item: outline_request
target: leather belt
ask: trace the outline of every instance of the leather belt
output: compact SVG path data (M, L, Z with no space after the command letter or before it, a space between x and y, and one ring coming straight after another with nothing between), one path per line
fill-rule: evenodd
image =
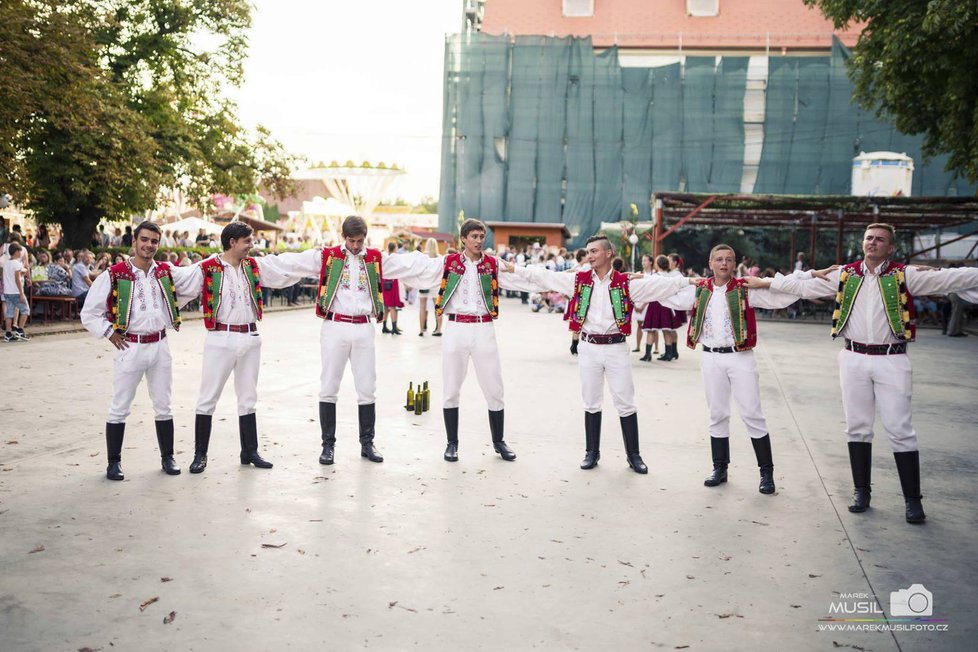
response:
M238 333L249 333L257 331L257 324L253 322L246 324L227 324L216 322L214 330L219 331L224 331Z
M903 342L887 344L866 344L846 339L845 349L849 350L855 353L870 355L880 355L905 354L907 350L907 343Z
M124 336L125 340L132 343L153 343L161 341L162 339L166 337L166 330L162 330L158 332L147 334L137 334L125 333Z
M613 344L617 344L626 342L626 336L622 334L618 334L598 335L582 332L580 336L581 340L588 343L602 345Z
M449 321L460 323L487 323L492 321L492 316L488 314L480 315L473 315L452 313L448 315Z
M363 324L370 322L370 316L366 315L356 315L352 316L331 312L327 312L326 319L342 323Z
M733 353L737 350L733 347L710 347L703 345L702 350L709 353L718 353L722 354L729 353Z

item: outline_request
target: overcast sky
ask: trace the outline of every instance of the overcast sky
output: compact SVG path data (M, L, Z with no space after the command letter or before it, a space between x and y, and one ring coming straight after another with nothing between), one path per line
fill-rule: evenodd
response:
M395 162L408 170L391 192L416 202L423 195L438 196L445 33L459 32L462 18L462 0L253 0L255 6L243 87L235 93L243 122L249 126L264 124L291 152L307 156L311 164L320 161Z

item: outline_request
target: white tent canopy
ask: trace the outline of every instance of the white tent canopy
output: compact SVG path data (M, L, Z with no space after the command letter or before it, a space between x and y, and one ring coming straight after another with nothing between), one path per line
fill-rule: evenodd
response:
M189 232L191 237L196 236L200 229L204 229L206 233L213 235L219 235L222 231L222 226L216 224L197 217L187 217L172 223L160 225L164 231L169 230L172 234L177 231L178 233Z

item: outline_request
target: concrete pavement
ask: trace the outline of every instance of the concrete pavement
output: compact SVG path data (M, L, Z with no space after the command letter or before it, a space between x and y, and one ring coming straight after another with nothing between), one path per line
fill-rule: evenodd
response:
M567 352L569 337L558 315L537 314L507 299L497 326L506 383L507 440L520 457L508 464L491 452L485 405L472 371L462 392L460 463L443 462L439 339L417 336L414 307L402 313L402 337L377 335L379 390L377 445L387 460L378 466L358 457L355 396L349 375L340 393L337 464L320 467L318 418L319 322L310 309L269 315L262 324L264 345L258 419L263 454L276 465L270 472L240 467L232 384L218 407L207 472L195 477L186 472L193 453L193 417L204 331L197 322L172 337L178 478L161 473L146 389L140 389L127 427L123 484L105 481L104 421L111 381L111 347L84 335L66 335L1 346L3 399L0 408L0 650L447 649L615 649L972 650L978 579L972 551L977 522L970 484L978 469L975 415L977 338L950 339L926 330L911 350L915 371L915 426L921 441L926 525L907 525L892 455L881 433L874 448L873 509L861 516L845 511L851 490L835 358L840 345L831 341L827 325L762 322L758 355L763 403L773 441L778 494L761 496L753 453L743 426L734 417L729 484L713 490L701 486L710 465L706 412L697 354L681 348L678 362L633 363L647 477L628 470L610 397L605 404L601 463L590 473L578 469L584 446L576 361ZM821 617L855 617L837 610L871 608L890 614L889 593L920 583L933 593L933 618L947 621L948 632L819 632ZM418 417L401 409L408 381L428 380L432 387L432 411Z

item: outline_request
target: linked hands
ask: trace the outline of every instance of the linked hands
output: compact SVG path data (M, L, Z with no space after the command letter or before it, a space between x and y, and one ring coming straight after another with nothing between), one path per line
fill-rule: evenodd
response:
M812 277L821 279L828 280L828 275L835 270L839 269L840 265L833 265L821 270L812 270Z

